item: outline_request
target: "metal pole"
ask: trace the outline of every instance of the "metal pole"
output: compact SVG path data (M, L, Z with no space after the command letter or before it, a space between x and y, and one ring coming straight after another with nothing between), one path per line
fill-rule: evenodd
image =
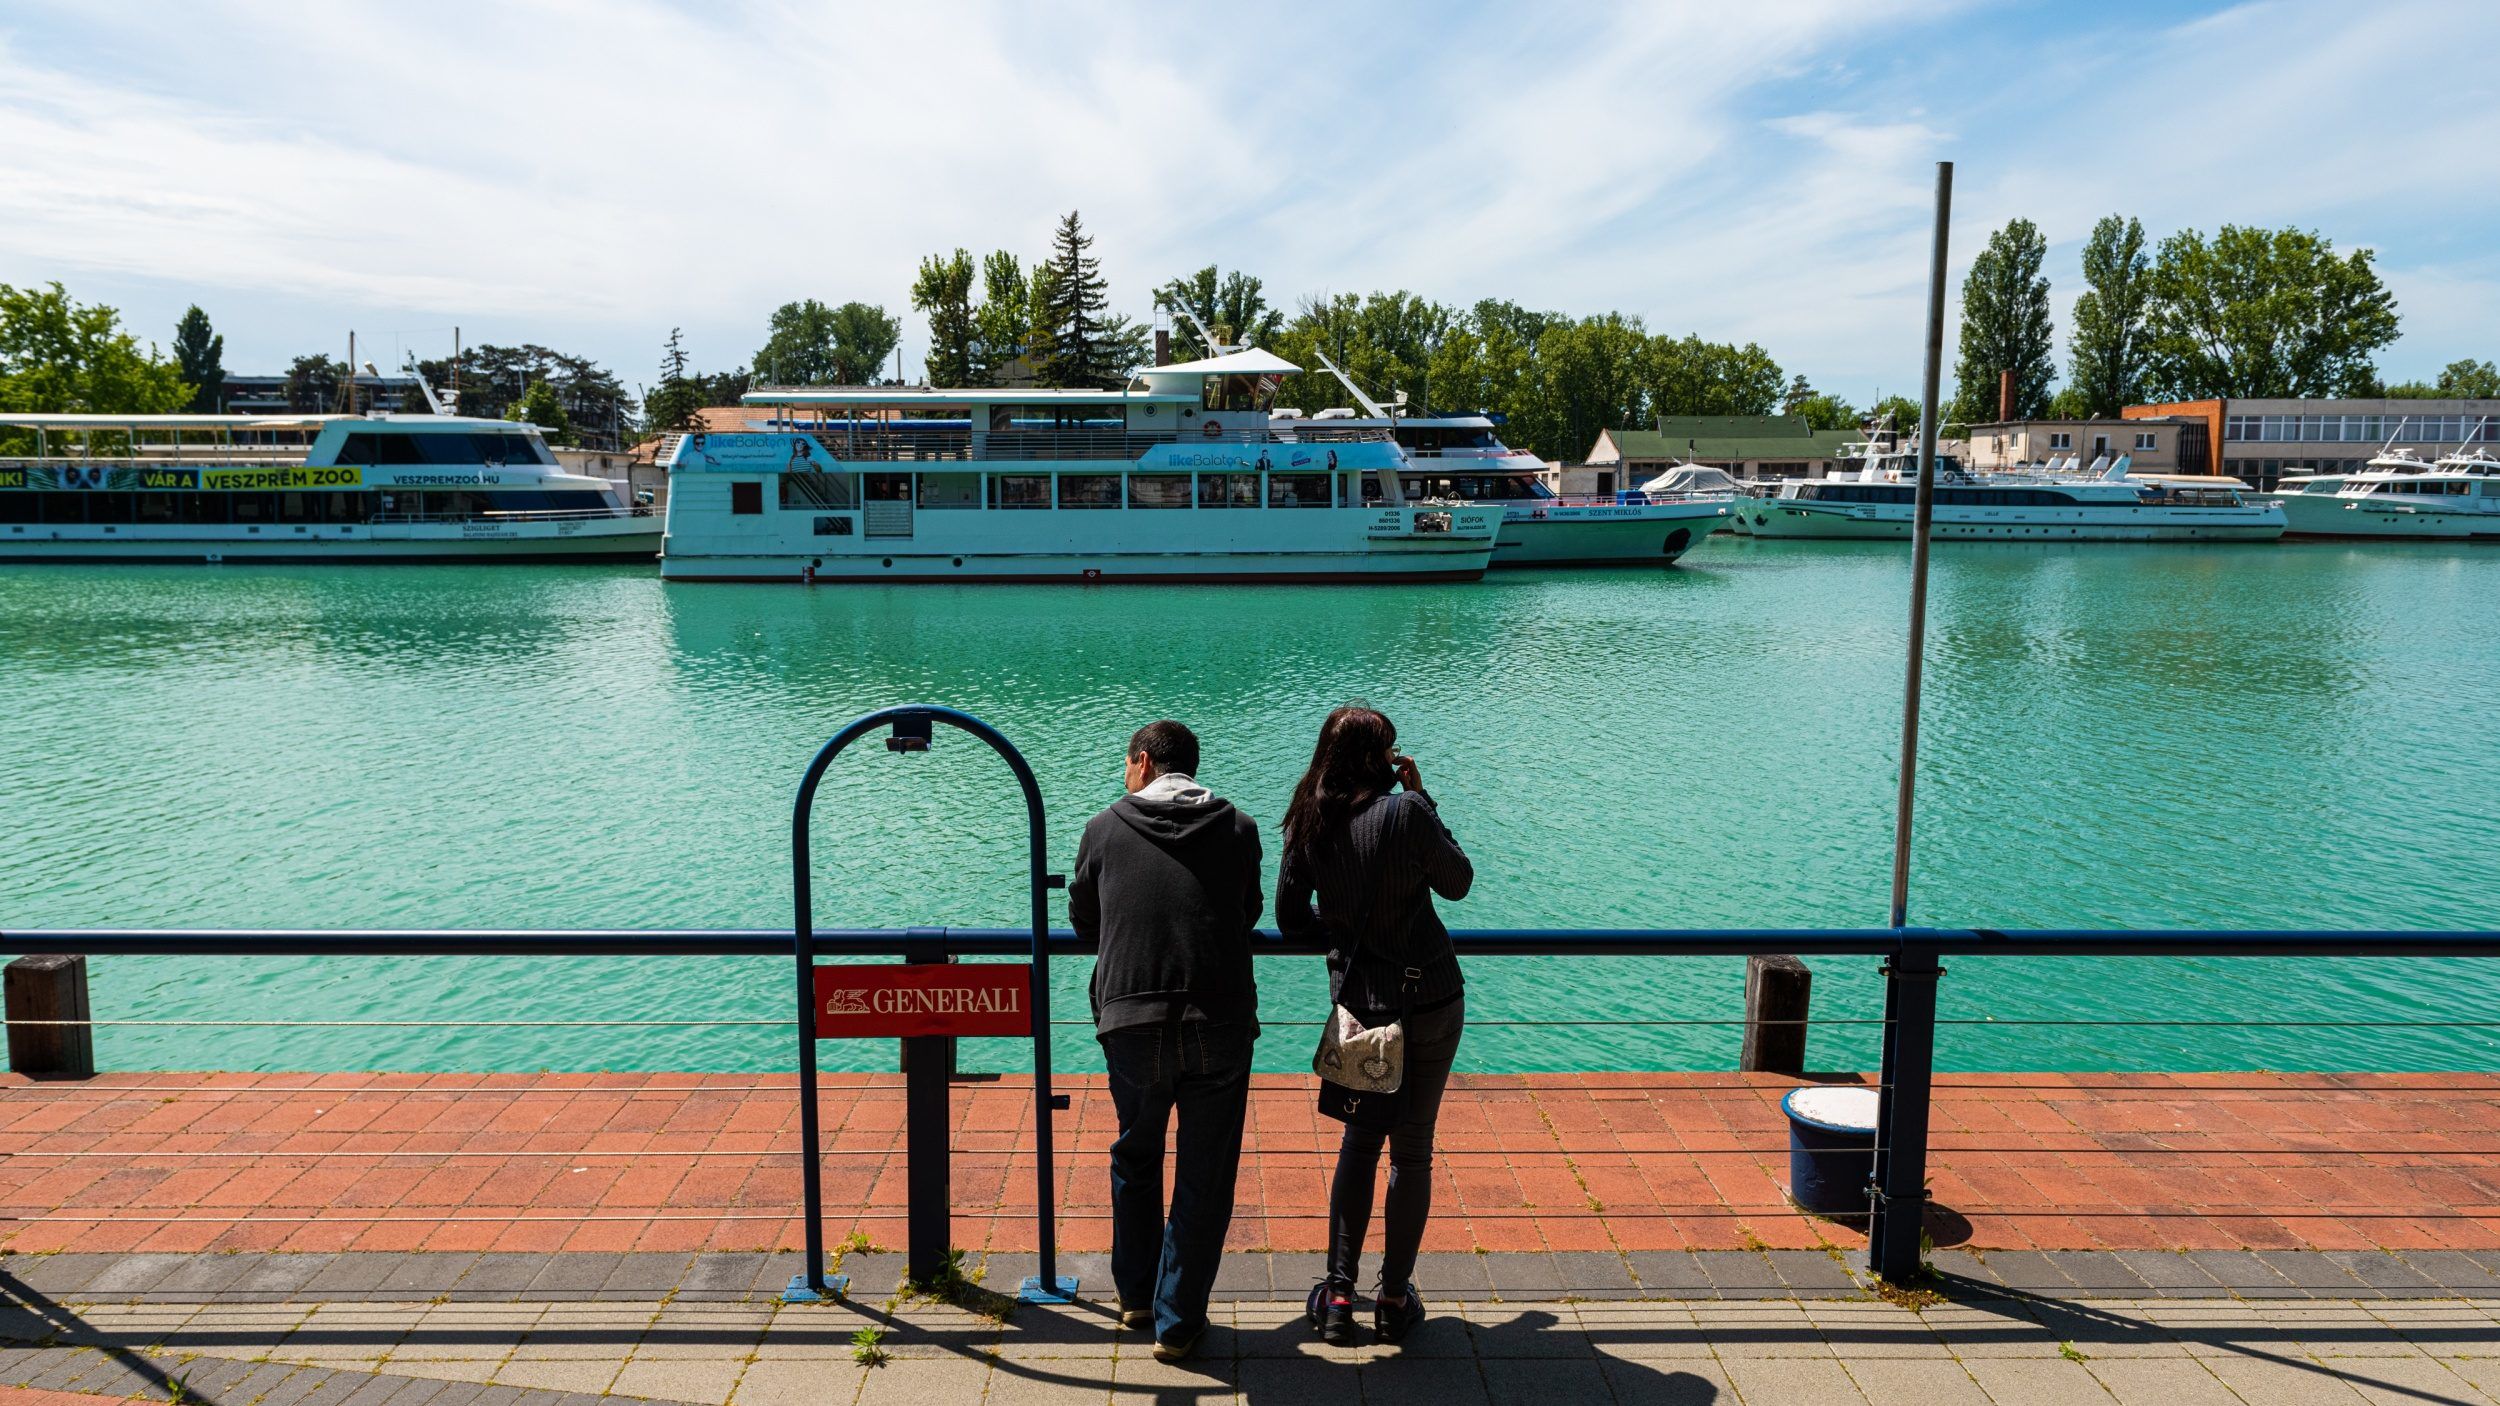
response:
M906 1085L907 1278L913 1284L926 1287L942 1284L951 1246L951 1077L955 1044L953 1036L908 1036L901 1041ZM943 929L912 929L904 961L912 964L947 963Z
M1926 1178L1926 1140L1930 1122L1938 981L1943 973L1935 948L1925 940L1907 941L1883 969L1886 980L1886 1016L1875 1164L1870 1192L1873 1213L1869 1228L1869 1269L1879 1277L1896 1283L1912 1281L1922 1269Z
M793 940L796 963L797 1028L805 1258L802 1283L794 1280L784 1297L821 1299L829 1296L824 1249L818 1079L814 987L815 950L809 865L808 816L812 786L794 813L793 828L795 922Z
M1934 468L1946 279L1952 163L1938 162L1914 525L1908 649L1896 809L1896 831L1889 924L1897 929L1906 925L1919 724L1923 676L1923 655L1930 542L1934 502Z

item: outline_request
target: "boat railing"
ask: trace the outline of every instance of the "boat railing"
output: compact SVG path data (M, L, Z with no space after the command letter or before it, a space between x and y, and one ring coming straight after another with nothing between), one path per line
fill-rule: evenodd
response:
M865 424L859 427L811 427L805 434L833 460L841 462L1132 462L1161 446L1264 446L1389 440L1387 430L1281 434L1267 431L1225 431L1213 435L1174 431L917 429Z

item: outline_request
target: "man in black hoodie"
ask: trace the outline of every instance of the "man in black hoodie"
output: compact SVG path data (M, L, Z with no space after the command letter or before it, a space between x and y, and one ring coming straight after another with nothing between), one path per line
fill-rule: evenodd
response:
M1232 1213L1253 1043L1259 1035L1250 940L1262 908L1261 853L1255 822L1197 783L1198 741L1182 723L1160 720L1136 732L1128 746L1125 796L1087 823L1068 889L1070 919L1080 938L1100 944L1090 995L1120 1131L1111 1149L1113 1228L1112 1268L1123 1326L1154 1328L1156 1357L1169 1361L1189 1356L1207 1328L1207 1305ZM1179 1128L1173 1192L1167 1224L1162 1193L1166 1128L1177 1108Z

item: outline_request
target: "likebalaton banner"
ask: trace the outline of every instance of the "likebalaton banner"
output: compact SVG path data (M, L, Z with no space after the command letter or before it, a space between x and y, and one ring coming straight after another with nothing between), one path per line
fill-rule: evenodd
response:
M220 469L188 469L73 464L0 469L0 490L133 492L138 491L214 491L349 490L363 487L362 469L351 466L290 466Z

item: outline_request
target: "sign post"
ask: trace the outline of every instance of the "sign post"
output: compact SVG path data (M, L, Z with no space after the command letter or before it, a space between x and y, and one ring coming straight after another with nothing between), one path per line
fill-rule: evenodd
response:
M1052 1112L1067 1103L1051 1091L1047 892L1065 882L1047 871L1043 810L1037 782L1021 754L987 723L959 711L927 705L881 709L852 721L821 748L802 779L793 813L794 952L796 960L806 1265L783 1294L784 1302L820 1302L847 1289L847 1276L826 1274L816 1040L831 1038L900 1038L906 1067L908 1272L913 1281L932 1282L946 1267L951 1226L951 1117L949 1081L953 1041L960 1036L1028 1036L1033 1040L1039 1273L1023 1281L1019 1296L1026 1302L1071 1302L1078 1282L1056 1275ZM914 929L906 936L903 965L816 965L808 820L819 781L834 758L859 736L890 723L889 751L927 751L940 720L980 738L1011 765L1027 804L1032 948L1030 964L956 964L950 961L944 928Z

